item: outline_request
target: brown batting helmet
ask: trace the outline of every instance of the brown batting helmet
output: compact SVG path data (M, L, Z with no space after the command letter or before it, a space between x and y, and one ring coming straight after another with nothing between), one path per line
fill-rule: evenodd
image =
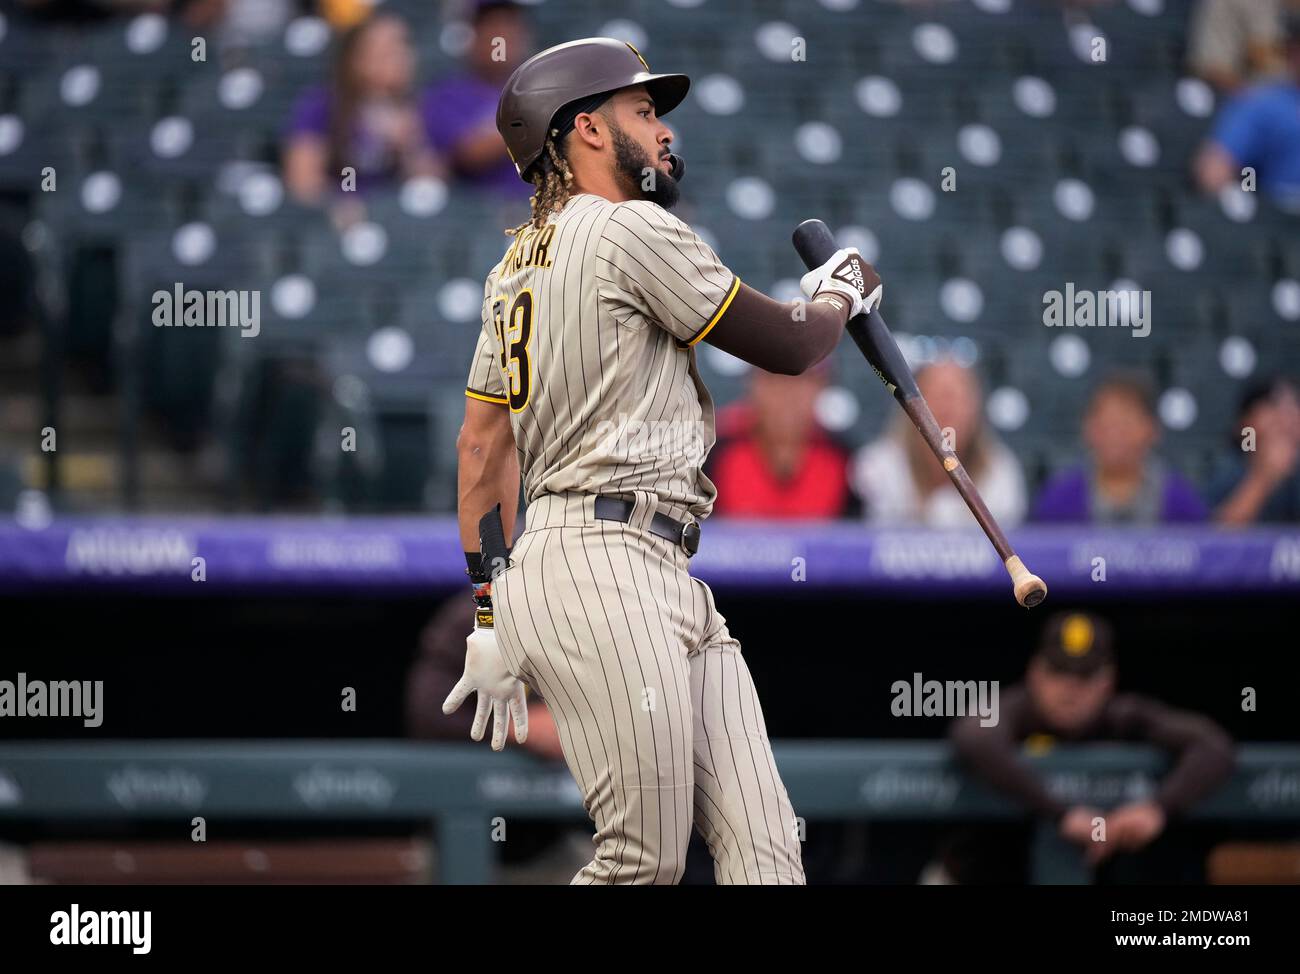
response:
M545 141L557 112L571 102L638 84L645 84L660 117L682 102L689 88L689 78L682 74L653 74L642 56L631 44L611 38L597 37L567 42L547 49L531 57L514 70L503 89L498 105L497 126L522 179L531 183L531 169L542 154Z

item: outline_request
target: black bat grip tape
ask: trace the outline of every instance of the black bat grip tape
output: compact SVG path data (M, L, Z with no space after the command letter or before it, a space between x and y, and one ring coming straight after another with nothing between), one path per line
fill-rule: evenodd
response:
M873 310L866 315L859 315L849 320L846 329L852 338L882 380L888 385L898 401L919 395L912 373L878 310ZM812 270L822 265L839 249L829 229L822 220L812 219L800 223L792 235L793 245L807 268Z

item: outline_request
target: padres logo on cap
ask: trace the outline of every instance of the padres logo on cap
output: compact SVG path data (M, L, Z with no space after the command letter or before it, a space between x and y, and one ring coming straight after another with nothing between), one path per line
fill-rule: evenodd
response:
M1095 634L1092 622L1085 616L1076 614L1067 618L1062 626L1061 637L1062 648L1070 655L1076 657L1084 656L1092 649L1095 639Z
M628 48L633 52L647 72L651 71L648 64L635 46L629 42L625 42Z

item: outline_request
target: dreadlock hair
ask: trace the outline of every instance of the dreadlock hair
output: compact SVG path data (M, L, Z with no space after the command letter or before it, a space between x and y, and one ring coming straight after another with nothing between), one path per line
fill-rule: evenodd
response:
M530 227L541 229L551 214L562 208L571 195L573 178L571 167L556 145L557 129L552 128L544 144L544 152L531 177L536 192L530 197L530 219L516 227L507 229L506 234L514 237Z

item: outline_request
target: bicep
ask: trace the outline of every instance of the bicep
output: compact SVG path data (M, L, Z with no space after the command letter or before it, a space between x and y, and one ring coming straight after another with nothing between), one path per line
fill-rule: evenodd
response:
M467 395L465 405L465 414L461 436L462 440L484 445L502 442L507 439L513 440L509 409L504 402L493 402Z
M822 359L833 350L844 328L847 308L830 306L822 301L781 303L741 283L734 298L703 337L705 342L757 367L780 374L800 374Z

